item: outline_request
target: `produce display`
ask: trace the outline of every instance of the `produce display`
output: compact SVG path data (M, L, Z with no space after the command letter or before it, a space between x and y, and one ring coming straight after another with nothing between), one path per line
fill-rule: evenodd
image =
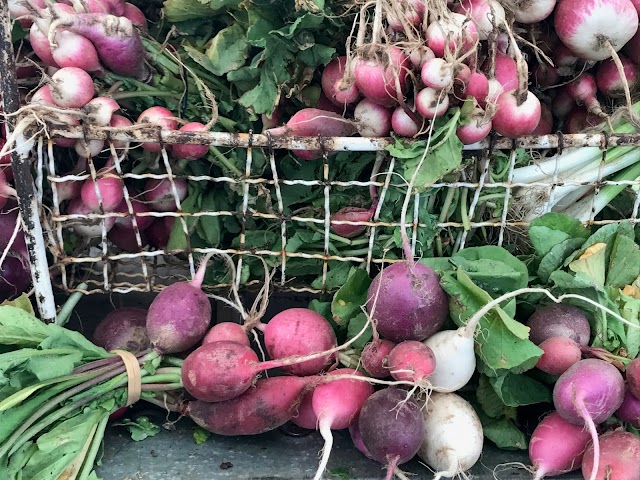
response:
M517 137L563 133L637 134L639 107L634 101L638 80L640 2L629 0L454 0L174 0L126 3L122 0L10 0L21 108L3 117L0 146L0 382L0 478L91 480L109 421L128 427L137 441L161 430L147 419L126 420L130 406L143 401L194 422L199 443L209 435L258 435L291 424L319 432L325 444L314 479L325 478L335 430L349 430L355 449L386 468L386 478L409 478L402 466L417 456L437 479L462 476L479 461L486 440L503 449L528 450L532 475L537 479L579 470L586 480L638 480L640 460L640 249L637 222L640 146L515 149ZM38 321L31 306L29 258L16 202L10 153L32 146L38 200L56 282L61 269L76 282L109 283L111 263L123 258L166 258L182 265L195 258L194 275L169 278L148 309L125 308L107 312L90 339L65 327L79 296L73 293L52 325ZM193 143L193 132L261 133L268 137L318 137L318 144L306 149L237 148ZM321 292L307 305L266 316L272 287L290 284ZM390 137L384 152L324 151L323 138L334 137ZM241 322L213 322L211 300L236 310ZM137 141L90 138L88 128L137 135ZM242 286L261 286L249 309L240 293ZM107 262L99 281L88 279L95 257ZM510 152L490 147L498 136L515 140ZM180 133L179 143L163 143L167 130ZM485 140L488 150L464 149Z

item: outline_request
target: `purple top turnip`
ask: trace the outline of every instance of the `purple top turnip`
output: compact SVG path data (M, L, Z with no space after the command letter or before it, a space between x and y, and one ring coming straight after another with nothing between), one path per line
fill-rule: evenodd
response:
M547 339L553 337L564 337L572 340L580 345L588 345L590 340L591 330L589 322L585 314L578 308L574 306L561 303L538 308L529 318L527 324L530 328L529 338L534 344L538 345Z
M148 349L151 345L146 330L146 322L147 310L142 308L128 307L117 309L109 313L103 320L99 322L94 331L92 337L92 342L108 351L116 349L122 349L130 352L136 354Z

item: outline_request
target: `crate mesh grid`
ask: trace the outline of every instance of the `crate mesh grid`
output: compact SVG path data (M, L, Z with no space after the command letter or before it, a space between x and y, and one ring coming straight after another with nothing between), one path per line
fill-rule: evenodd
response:
M189 242L179 258L175 252L148 249L134 253L116 252L108 240L104 220L109 217L126 217L134 213L126 180L169 179L170 183L176 178L166 148L161 150L159 159L166 173L123 173L122 161L111 140L123 132L110 130L107 135L92 127L92 131L80 133L86 138L99 138L105 136L114 167L107 175L122 179L128 213L94 213L86 215L61 214L56 187L60 182L95 180L100 177L93 162L89 160L89 173L78 175L60 175L56 173L51 139L38 141L38 159L47 158L47 179L53 187L53 206L47 220L50 248L53 255L53 277L56 284L68 292L81 290L86 293L112 292L155 291L172 282L191 277L197 265L193 255L213 252L230 254L235 259L236 273L233 283L240 288L243 261L247 255L276 258L279 262L278 287L295 292L317 293L325 291L329 261L337 260L371 268L389 260L373 253L380 227L399 227L399 221L382 222L379 218L389 187L401 185L397 167L398 160L382 153L389 140L352 138L324 139L278 139L279 145L268 144L265 149L265 135L220 134L206 142L196 133L192 138L165 136L164 132L145 136L136 131L132 141L156 141L160 137L164 144L179 143L209 143L215 146L245 148L247 153L242 177L195 175L179 176L185 180L235 186L241 194L241 207L239 211L206 211L187 213L183 211L174 185L174 195L178 209L174 212L157 212L137 213L141 217L175 217L181 222L184 233L188 233L186 218L202 216L221 217L234 216L240 220L239 248L224 245L220 248L192 248ZM527 227L527 222L514 217L510 208L515 190L524 186L548 189L549 199L538 213L546 213L558 187L570 185L581 186L595 191L594 203L603 185L633 186L637 189L630 221L637 224L640 205L640 181L616 181L603 179L600 172L606 160L609 136L601 134L600 147L603 153L597 178L594 182L565 181L559 178L556 168L552 182L517 183L512 181L517 157L516 148L523 146L522 142L500 140L491 142L478 149L476 169L471 170L473 178L462 177L457 181L436 183L432 187L465 190L468 198L467 225L454 221L438 222L437 229L457 231L455 249L465 249L470 229L483 228L497 230L495 244L504 246L509 229ZM345 181L331 178L331 166L328 157L329 150L324 151L322 172L319 178L311 180L281 178L274 149L288 146L292 149L313 145L317 149L330 144L332 150L349 150L350 142L354 145L353 151L377 151L376 165L385 162L385 167L369 181ZM365 189L377 187L380 201L370 222L331 221L330 201L333 189ZM322 187L323 217L286 216L281 187L290 186ZM367 225L366 252L360 255L336 256L329 251L332 224ZM97 246L83 252L81 256L66 255L63 231L73 221L101 221L102 234ZM323 253L287 252L290 226L296 222L316 225L323 233ZM271 220L281 239L279 250L246 247L247 218ZM316 288L299 284L287 272L287 261L297 258L322 260L322 287ZM555 159L563 149L563 144L593 146L598 144L596 136L583 134L552 139L548 136L525 140L528 147L559 147ZM489 189L505 203L499 219L473 221L481 195ZM419 195L414 194L407 218L412 251L419 254L418 227L425 227L417 221L421 206ZM492 154L497 148L509 151L507 181L494 181L490 174ZM250 199L255 189L264 189L273 199L270 212L258 211L252 207ZM268 176L251 176L254 148L266 150ZM632 145L639 140L620 136L611 144ZM601 225L621 220L595 220L593 213L587 223ZM143 246L135 215L133 221L137 244ZM207 287L211 292L231 285L219 284ZM241 286L248 287L258 284L261 280L252 280ZM84 289L77 287L83 280L89 286Z

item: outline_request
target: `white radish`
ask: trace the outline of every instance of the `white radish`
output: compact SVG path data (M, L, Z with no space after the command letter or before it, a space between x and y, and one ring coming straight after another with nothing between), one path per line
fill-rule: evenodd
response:
M556 4L556 0L505 0L504 2L507 7L514 12L515 20L520 23L527 24L532 24L540 22L548 17L553 11Z
M476 367L476 358L474 350L474 343L473 330L470 334L463 328L455 330L444 330L436 333L423 342L434 352L436 360L436 367L429 380L435 392L454 392L466 385L474 374Z
M436 471L434 480L442 478L452 478L464 473L476 464L482 453L484 436L480 419L470 404L458 395L451 393L433 393L427 401L423 409L424 427L424 441L417 455Z
M75 67L66 67L60 69L51 77L50 88L53 101L60 106L70 108L81 108L93 98L94 92L94 84L90 75L85 71Z

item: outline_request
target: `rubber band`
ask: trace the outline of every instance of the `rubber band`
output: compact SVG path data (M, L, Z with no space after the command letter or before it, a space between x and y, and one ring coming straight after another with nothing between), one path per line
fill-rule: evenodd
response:
M136 356L129 352L124 350L116 350L109 352L120 356L125 366L128 379L127 396L127 401L126 406L130 406L140 400L142 391L141 389L142 383L141 369Z

